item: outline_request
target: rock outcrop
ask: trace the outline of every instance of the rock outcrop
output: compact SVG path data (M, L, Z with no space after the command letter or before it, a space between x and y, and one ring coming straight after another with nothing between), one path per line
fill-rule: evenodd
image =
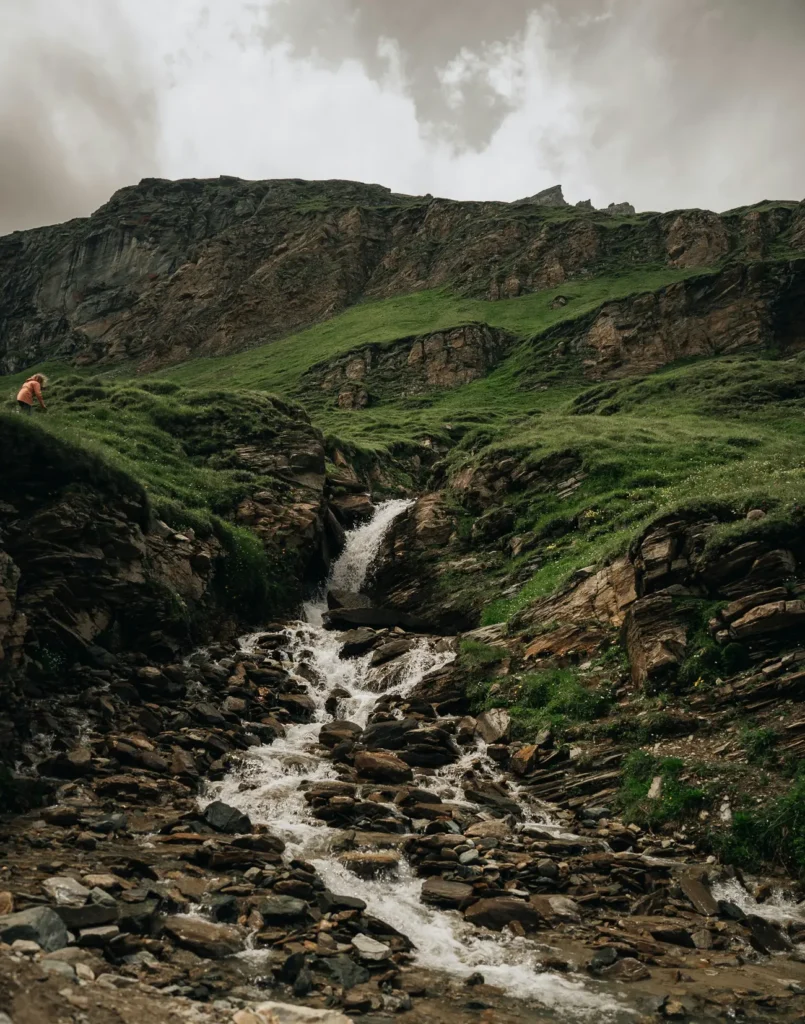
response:
M395 195L383 188L347 182L247 181L224 179L175 181L148 179L118 192L90 218L0 238L0 372L15 372L54 356L84 365L129 360L148 368L198 355L226 353L261 344L327 317L362 299L404 294L417 289L449 286L471 295L493 299L518 296L607 269L628 249L631 263L653 263L685 267L713 265L732 254L762 259L779 239L792 245L803 233L803 208L792 203L723 215L700 213L647 214L613 225L610 213L562 206L560 218L551 207L561 204L557 190L521 203L466 203Z
M519 628L541 627L526 648L526 656L534 659L590 656L621 635L629 660L634 684L652 689L673 683L682 664L696 654L690 642L700 625L695 618L696 609L705 602L723 602L724 608L708 625L713 638L723 648L730 647L730 660L745 664L799 636L805 622L805 546L801 529L790 525L785 540L758 532L757 539L708 547L708 537L719 521L715 516L703 520L695 515L659 519L634 543L629 554L596 571L584 570L558 595L535 602L516 620Z
M718 355L771 346L794 353L805 345L805 259L786 264L733 266L715 275L687 279L654 292L606 303L591 317L564 323L544 336L554 342L554 358L566 358L570 351L581 360L586 377L599 380L647 374L683 358Z
M303 376L299 394L309 402L314 403L324 397L334 399L341 408L364 408L376 399L390 398L436 390L456 388L486 375L508 354L516 340L511 334L482 324L469 324L424 336L402 339L387 345L374 344L353 349L345 356L313 367Z

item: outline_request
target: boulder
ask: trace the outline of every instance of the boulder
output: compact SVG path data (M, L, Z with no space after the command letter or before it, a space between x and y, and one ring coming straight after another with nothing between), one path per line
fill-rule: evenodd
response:
M112 901L112 905L106 906L99 904L88 904L80 907L62 906L57 906L54 911L61 919L66 927L71 931L81 930L116 923L118 919L118 911L116 902Z
M252 824L248 815L221 801L215 801L208 805L204 812L204 819L208 825L217 831L230 834L250 834L252 830Z
M355 723L344 720L335 720L323 725L319 733L319 743L331 749L344 741L354 741L358 739L363 731L361 727Z
M408 718L406 719L371 723L365 728L361 737L362 744L369 750L399 750L405 747L407 735L417 729L419 724L416 719Z
M9 945L18 940L35 941L45 952L52 952L64 948L69 940L66 926L59 915L50 907L35 907L17 913L0 917L0 941Z
M413 773L410 767L403 761L392 753L372 752L365 751L355 755L354 764L360 776L384 783L395 784L407 782L413 779Z
M61 906L82 907L90 896L90 890L73 878L65 876L56 876L46 880L42 885L43 889L54 902Z
M187 916L173 916L165 919L163 926L165 933L179 945L201 956L217 959L225 958L242 950L245 944L242 934L238 929L228 925L214 923L200 918Z
M361 523L367 522L375 512L375 507L372 502L370 494L363 491L363 493L354 493L338 496L330 499L330 504L340 522L347 528L351 528ZM360 406L365 405L362 401L362 396L357 397Z
M350 610L371 608L372 604L370 598L365 595L352 592L340 589L331 589L327 591L327 601L328 609L333 610Z
M391 949L388 945L381 943L367 935L359 934L352 939L352 945L361 960L376 962L381 962L388 959L391 954Z
M306 902L296 897L275 895L263 898L259 904L259 910L266 924L280 924L301 919L308 914L308 906Z
M541 754L540 748L536 744L531 744L523 747L510 755L509 765L513 773L520 776L525 776L531 773L537 768Z
M477 717L476 732L486 744L495 744L509 737L511 726L511 720L508 710L496 708L484 712Z
M342 864L352 872L360 877L368 879L374 878L380 875L396 874L399 867L399 854L391 852L354 851L344 854L339 858Z
M323 623L326 629L351 630L356 627L387 628L403 628L406 632L427 634L440 632L426 621L399 610L386 608L359 608L350 610L344 609L334 609L323 615Z
M464 883L446 880L436 876L426 880L422 887L420 897L423 903L439 907L459 908L470 900L474 894L471 886Z
M371 662L371 667L377 667L401 656L411 650L415 645L415 641L411 639L397 639L383 644L375 649L372 655Z
M499 931L514 921L520 924L529 932L536 929L542 919L533 904L511 897L495 897L487 899L481 899L467 908L464 914L466 920L475 925L489 928L493 930Z
M380 639L382 635L371 629L362 627L349 630L343 634L343 645L339 653L340 658L345 659L361 656L371 649Z
M540 895L531 895L530 902L539 915L547 921L565 923L578 923L582 920L578 904L571 898L559 895L544 896Z
M277 703L287 711L293 721L302 723L310 721L315 713L316 709L315 701L307 694L278 694L276 698Z
M709 889L700 878L690 875L686 875L679 879L679 885L685 895L698 913L708 917L717 917L719 913L719 906Z
M512 830L510 825L499 819L482 821L472 825L466 829L465 834L468 838L484 838L507 839L511 834Z

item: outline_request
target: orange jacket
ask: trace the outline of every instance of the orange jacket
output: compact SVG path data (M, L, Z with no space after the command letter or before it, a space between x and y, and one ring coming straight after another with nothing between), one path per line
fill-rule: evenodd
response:
M40 383L32 377L24 383L17 396L17 401L33 407L35 397L43 409L45 408Z

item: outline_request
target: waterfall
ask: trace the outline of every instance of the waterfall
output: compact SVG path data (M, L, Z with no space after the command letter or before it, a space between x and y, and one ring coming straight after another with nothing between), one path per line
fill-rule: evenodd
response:
M591 988L537 968L539 949L535 942L509 934L480 931L467 924L458 912L436 909L420 902L421 881L404 862L396 876L364 880L349 871L331 850L338 832L311 816L301 783L339 778L333 764L319 754L318 735L322 724L332 717L324 710L328 695L337 687L349 694L340 701L339 716L364 727L378 696L377 684L384 670L371 667L371 654L351 659L339 658L343 638L321 626L326 604L325 592L305 607L305 620L287 627L289 662L286 666L305 687L316 705L312 722L288 726L285 736L252 751L244 765L208 790L207 800L220 799L248 813L253 821L266 823L287 842L287 855L312 862L331 891L364 899L370 912L394 926L413 942L418 965L462 979L479 970L487 980L513 996L572 1013L574 1021L623 1011L615 1002ZM379 505L371 522L348 533L346 545L327 582L330 587L359 591L388 528L411 503L397 500ZM448 664L456 656L436 641L424 637L397 660L392 684L382 691L406 696L426 674ZM440 793L451 792L454 799L463 800L456 764L416 782ZM243 638L240 645L247 652L254 649L259 635Z

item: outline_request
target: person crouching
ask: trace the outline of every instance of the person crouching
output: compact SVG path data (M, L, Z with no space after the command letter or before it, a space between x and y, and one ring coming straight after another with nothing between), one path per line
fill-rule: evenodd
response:
M47 385L47 377L42 374L36 374L26 380L17 395L18 408L20 412L30 416L35 400L37 400L42 409L46 409L42 394L42 389Z

